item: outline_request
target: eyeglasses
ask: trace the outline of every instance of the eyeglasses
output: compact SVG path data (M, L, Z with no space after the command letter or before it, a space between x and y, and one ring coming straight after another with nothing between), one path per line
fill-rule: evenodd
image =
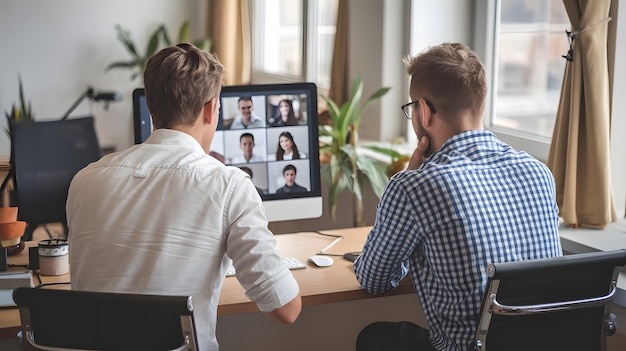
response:
M406 118L410 120L412 119L412 106L417 103L419 103L419 99L417 99L401 106L401 110L402 110ZM424 100L427 105L430 109L433 114L436 113L436 110L432 103L428 100L424 98Z

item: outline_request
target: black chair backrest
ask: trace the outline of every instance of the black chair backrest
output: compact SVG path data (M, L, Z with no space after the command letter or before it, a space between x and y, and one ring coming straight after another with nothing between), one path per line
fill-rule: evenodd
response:
M20 310L23 335L25 340L31 332L35 343L40 345L73 349L106 350L171 350L179 348L187 339L190 345L184 349L193 350L197 348L197 342L193 314L193 304L190 296L168 296L91 292L66 290L27 288L16 288L13 293L13 298Z
M492 264L487 267L487 273L489 278L483 301L477 336L485 351L506 350L582 350L589 351L605 349L606 337L605 325L608 319L620 270L626 263L626 249L613 251L569 255L553 258Z
M24 121L12 122L10 126L11 134L11 163L17 195L17 204L19 208L18 219L28 222L30 230L40 224L60 222L66 224L65 206L69 184L76 173L90 163L99 159L103 155L95 131L93 116L55 121ZM26 236L25 240L32 239Z

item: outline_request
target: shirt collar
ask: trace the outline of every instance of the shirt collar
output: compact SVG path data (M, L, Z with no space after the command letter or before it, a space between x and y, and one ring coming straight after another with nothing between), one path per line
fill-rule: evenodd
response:
M448 139L440 149L435 153L442 153L446 154L451 152L454 150L457 152L462 152L469 147L473 147L477 144L493 143L498 145L498 141L496 137L492 132L485 130L469 130L457 134Z
M143 143L151 144L170 145L174 145L192 148L199 152L206 153L202 147L195 138L188 134L183 132L171 129L158 129L153 131L146 141Z

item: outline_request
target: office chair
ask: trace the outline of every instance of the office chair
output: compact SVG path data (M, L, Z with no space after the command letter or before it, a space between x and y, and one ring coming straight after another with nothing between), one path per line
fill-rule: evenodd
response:
M67 227L65 207L69 185L74 175L88 164L99 159L103 155L95 132L93 116L80 118L52 121L19 121L10 123L11 137L11 175L15 182L16 204L19 208L18 220L26 221L28 225L23 237L24 241L31 240L33 231L40 225L50 223L62 223L67 234Z
M580 351L606 350L606 337L615 332L615 322L611 317L610 311L616 291L616 284L620 270L626 263L626 250L579 254L553 258L492 264L487 267L488 282L481 309L481 314L476 335L476 351L516 350L551 351L557 350Z
M19 308L24 346L24 350L142 350L197 350L197 336L194 323L192 298L188 296L167 296L94 292L37 288L16 288L13 292L13 299Z

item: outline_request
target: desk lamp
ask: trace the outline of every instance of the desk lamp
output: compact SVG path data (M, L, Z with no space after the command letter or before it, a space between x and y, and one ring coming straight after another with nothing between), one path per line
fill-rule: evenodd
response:
M108 107L108 103L112 101L118 101L122 98L120 94L116 92L102 92L96 93L93 88L89 87L74 103L63 116L61 120L67 119L72 112L76 109L85 98L87 98L91 101L105 101L105 108Z

